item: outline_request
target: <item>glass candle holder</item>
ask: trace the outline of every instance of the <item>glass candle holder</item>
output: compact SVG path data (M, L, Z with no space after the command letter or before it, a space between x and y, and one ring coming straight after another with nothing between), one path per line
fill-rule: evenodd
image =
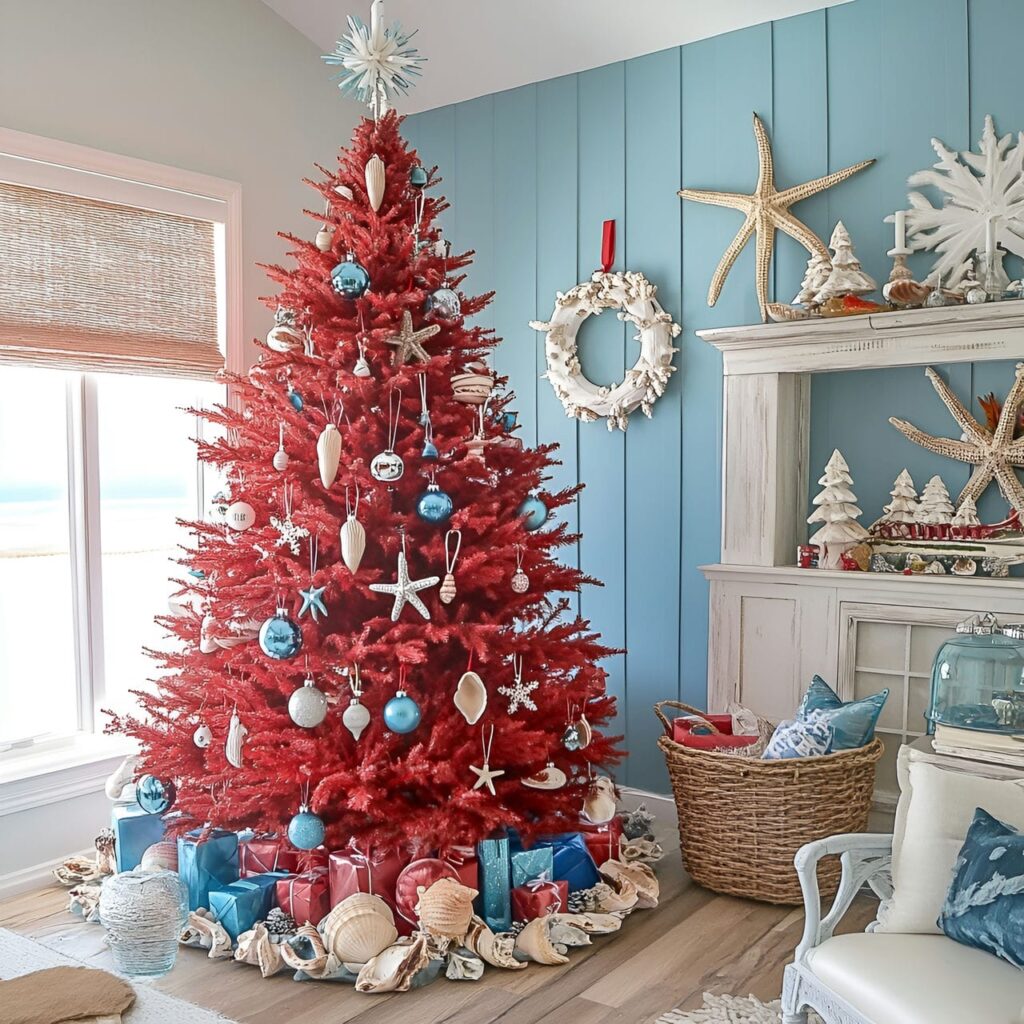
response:
M176 872L166 871L153 872L131 871L119 873L106 880L101 891L99 907L101 921L106 931L117 969L125 975L139 977L159 977L173 969L177 954L179 935L188 917L188 891Z

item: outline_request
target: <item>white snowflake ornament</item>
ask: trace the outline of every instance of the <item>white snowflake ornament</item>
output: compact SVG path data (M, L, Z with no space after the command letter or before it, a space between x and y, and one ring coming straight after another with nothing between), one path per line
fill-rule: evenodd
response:
M310 537L309 530L294 523L289 513L283 519L275 516L270 517L271 525L278 531L279 537L275 542L275 547L281 547L287 545L293 555L299 556L301 540Z
M935 137L930 141L939 159L932 169L916 172L907 180L910 187L931 186L943 194L942 206L935 206L922 192L910 191L906 223L909 245L916 250L934 250L939 256L932 274L952 286L957 283L959 274L974 252L985 252L990 220L994 222L995 244L1024 258L1024 133L1018 133L1015 146L1011 133L997 138L992 116L986 114L979 155L969 151L957 153Z

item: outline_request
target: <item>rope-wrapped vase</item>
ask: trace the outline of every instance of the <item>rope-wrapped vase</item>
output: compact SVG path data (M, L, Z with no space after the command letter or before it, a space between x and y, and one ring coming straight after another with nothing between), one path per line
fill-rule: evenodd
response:
M178 936L187 919L188 909L187 889L177 873L165 870L153 872L131 871L119 873L106 880L101 890L99 911L118 970L128 976L162 976L174 967L178 945Z

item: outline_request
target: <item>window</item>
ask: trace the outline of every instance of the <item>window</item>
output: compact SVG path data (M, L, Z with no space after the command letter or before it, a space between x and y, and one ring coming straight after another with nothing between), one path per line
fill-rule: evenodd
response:
M159 667L142 648L168 648L167 632L153 618L168 613L168 599L185 570L175 563L188 536L177 521L204 518L211 488L193 444L205 425L188 411L226 400L226 389L213 378L218 365L239 369L239 190L231 183L0 130L0 487L0 759L103 730L100 708L129 709L132 689L145 689ZM66 280L58 278L62 265L80 269Z

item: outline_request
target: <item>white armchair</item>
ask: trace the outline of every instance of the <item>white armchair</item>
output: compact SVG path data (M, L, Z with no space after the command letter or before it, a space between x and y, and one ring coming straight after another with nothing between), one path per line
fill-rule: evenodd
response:
M808 1024L808 1009L817 1012L827 1024L1021 1024L1024 1020L1024 972L988 953L957 943L941 934L897 934L872 931L834 936L835 929L857 893L866 882L882 900L892 896L892 835L845 834L806 844L794 858L805 900L806 926L793 962L785 970L782 1004L782 1024ZM816 868L822 856L840 854L843 874L830 911L822 918Z

